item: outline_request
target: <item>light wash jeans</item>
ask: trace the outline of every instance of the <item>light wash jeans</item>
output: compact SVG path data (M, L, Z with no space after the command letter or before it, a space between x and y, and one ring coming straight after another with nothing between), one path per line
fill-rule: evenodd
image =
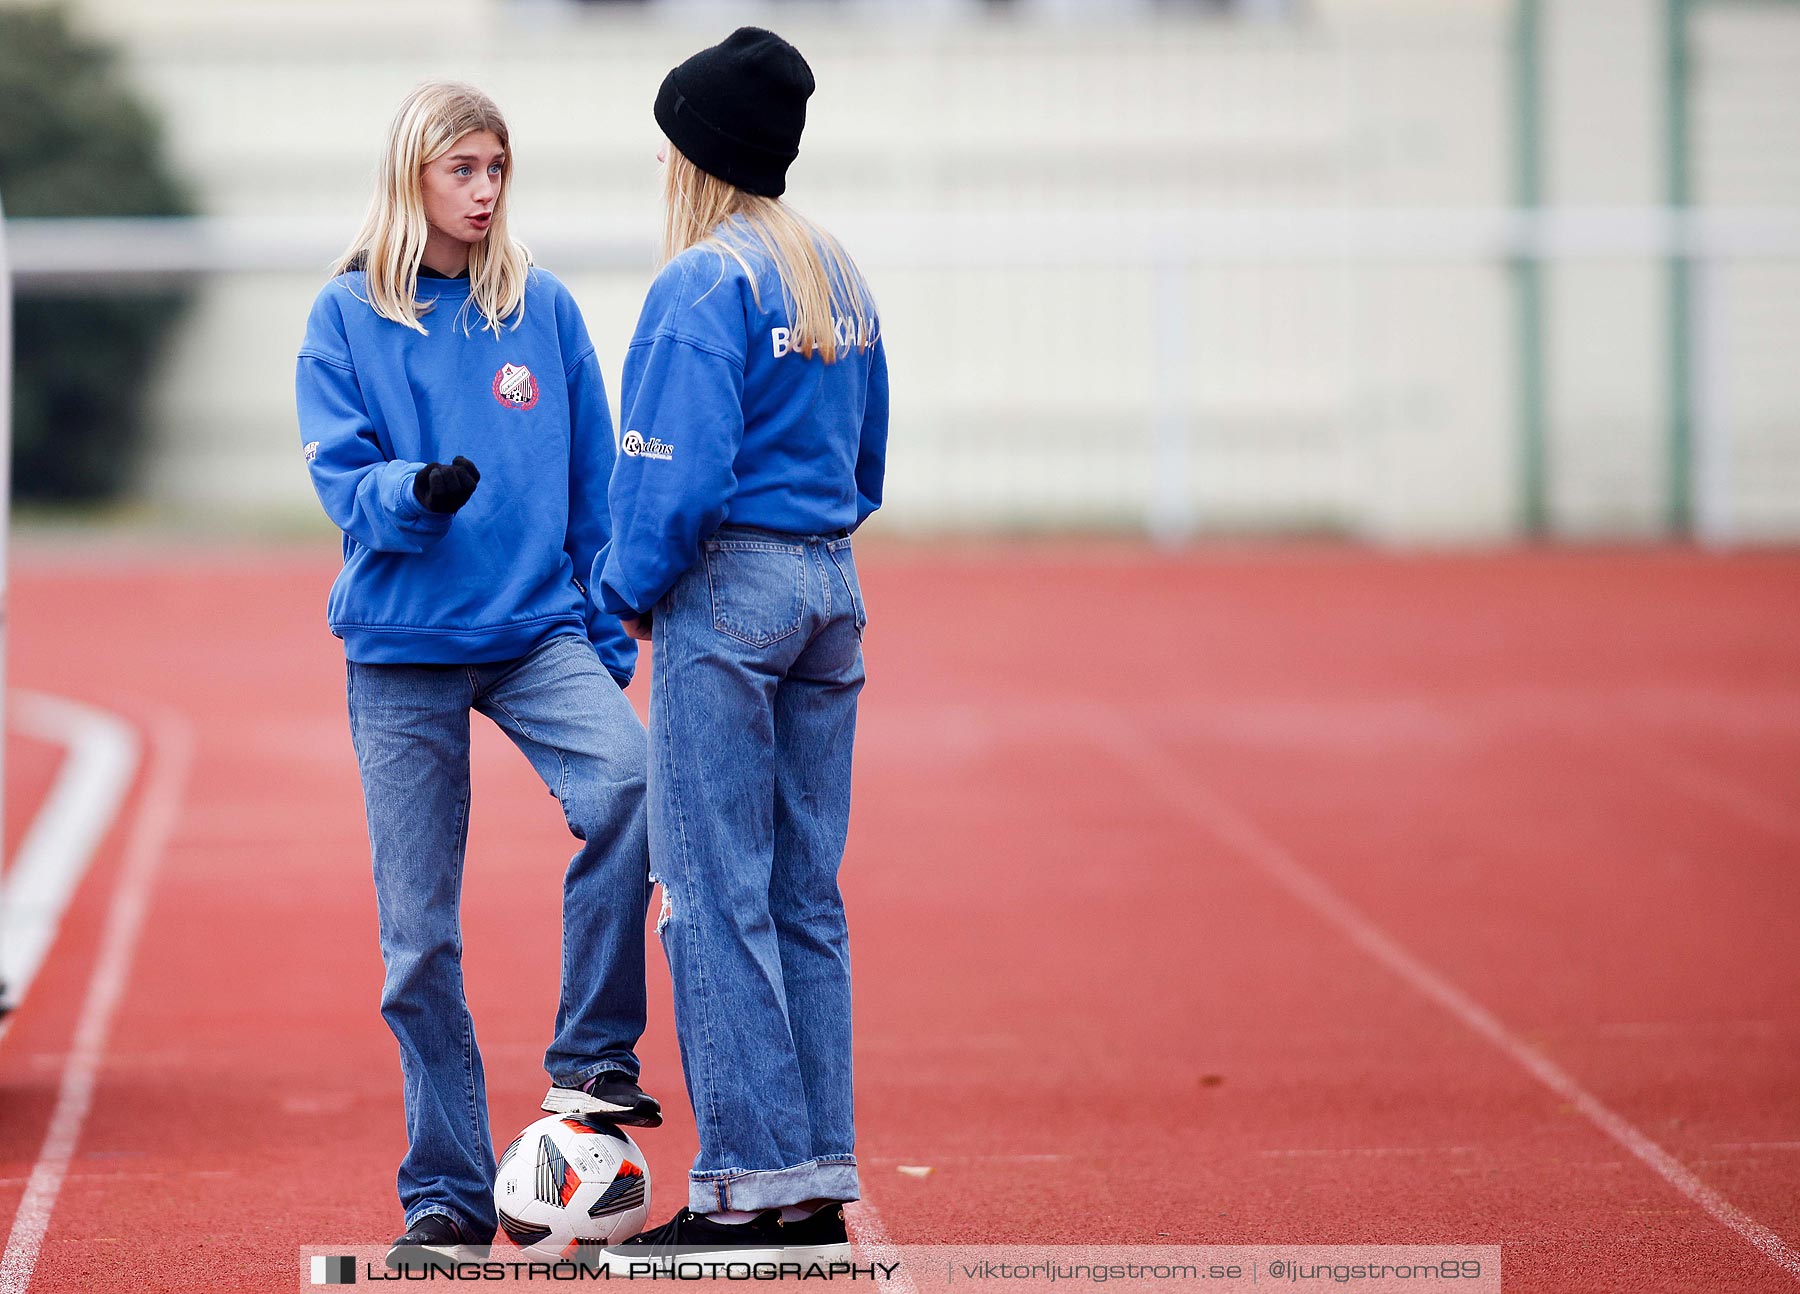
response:
M459 1221L471 1243L491 1240L497 1222L492 1194L495 1166L482 1064L463 990L459 901L470 808L469 711L479 710L508 734L560 802L570 832L583 843L564 872L561 992L545 1065L553 1082L572 1087L604 1069L639 1075L635 1046L645 1027L644 924L650 895L645 818L645 730L585 637L559 634L516 661L462 666L347 664L350 727L364 787L385 974L381 1011L399 1044L409 1147L398 1172L398 1189L407 1227L435 1212Z
M665 893L658 929L672 973L678 1038L701 1147L690 1177L689 1206L696 1211L757 1210L817 1199L858 1199L853 1129L850 973L845 915L837 881L848 825L856 702L864 680L861 640L865 613L848 537L799 537L727 525L705 543L702 557L655 607L649 816L652 868Z

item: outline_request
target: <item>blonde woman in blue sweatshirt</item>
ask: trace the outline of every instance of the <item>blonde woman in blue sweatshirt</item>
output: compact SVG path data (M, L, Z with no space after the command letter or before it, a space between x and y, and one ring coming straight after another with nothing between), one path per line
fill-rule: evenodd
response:
M625 359L621 450L609 492L615 531L599 576L602 605L655 647L650 713L649 821L652 868L665 893L658 927L673 977L678 1037L701 1148L689 1177L688 1204L667 1223L606 1251L612 1269L710 1251L835 1259L849 1253L842 1204L860 1195L854 1149L848 938L837 876L845 842L865 611L849 534L880 504L887 425L887 374L874 306L862 276L835 240L780 202L815 83L801 54L773 33L747 27L671 71L654 110L667 139L665 257Z
M329 595L328 623L346 647L349 723L363 783L386 974L380 1008L399 1044L409 1145L397 1178L406 1227L388 1256L391 1267L439 1266L462 1245L485 1245L495 1233L494 1163L483 1071L461 977L460 887L470 810L469 711L484 713L516 743L556 797L579 847L563 877L562 987L546 1062L552 1085L544 1109L653 1127L662 1120L657 1103L640 1090L635 1046L645 1024L644 924L650 894L645 827L645 731L621 692L635 669L636 645L593 595L593 562L610 534L606 487L617 448L599 365L575 301L507 232L507 198L513 162L507 125L491 99L465 84L426 83L405 99L391 127L370 216L314 305L298 360L297 395L304 458L323 508L343 532L343 567Z

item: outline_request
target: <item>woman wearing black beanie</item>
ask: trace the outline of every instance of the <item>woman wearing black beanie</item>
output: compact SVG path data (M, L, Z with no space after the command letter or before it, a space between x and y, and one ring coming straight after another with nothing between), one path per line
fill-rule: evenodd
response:
M736 1260L841 1261L850 1255L842 1205L859 1197L853 1128L848 940L837 876L848 826L851 762L866 616L849 535L881 502L888 411L886 363L873 301L862 275L837 242L779 200L799 145L814 77L802 55L774 33L746 27L670 71L654 109L666 137L664 266L651 289L624 365L621 450L608 491L614 538L593 572L604 606L655 647L650 713L649 821L652 871L664 890L658 930L672 971L679 1042L700 1143L685 1206L671 1221L605 1251L609 1268L625 1275L682 1255L727 1252Z

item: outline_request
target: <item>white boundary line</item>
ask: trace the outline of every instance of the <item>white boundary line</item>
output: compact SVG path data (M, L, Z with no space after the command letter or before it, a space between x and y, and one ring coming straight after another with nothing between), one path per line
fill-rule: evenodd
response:
M1516 718L1521 706L1529 706L1532 720L1553 725L1635 770L1639 774L1672 787L1692 799L1735 817L1741 823L1793 841L1800 841L1800 813L1777 798L1709 765L1703 758L1660 742L1653 748L1617 736L1620 721L1653 723L1660 729L1693 730L1679 710L1671 713L1651 700L1629 697L1596 703L1555 690L1535 688L1508 695L1508 718ZM1446 722L1454 722L1454 716L1443 711Z
M190 723L172 711L161 711L152 722L150 774L142 802L131 829L95 965L62 1076L58 1099L0 1260L0 1294L24 1294L31 1281L51 1217L90 1108L114 1013L122 996L148 906L151 889L179 813L193 756L193 733Z
M128 722L95 707L31 691L10 692L10 730L67 747L68 754L47 797L35 816L0 884L0 982L6 983L9 1006L19 1007L52 944L63 915L94 854L116 818L137 769L140 755L138 735Z
M1728 1227L1792 1277L1800 1281L1800 1255L1773 1231L1743 1213L1627 1120L1601 1102L1546 1056L1510 1032L1497 1017L1403 948L1254 823L1197 781L1172 772L1168 760L1152 755L1153 739L1113 709L1097 705L1081 707L1082 726L1106 752L1136 772L1163 800L1232 849L1381 964L1495 1046L1722 1225Z
M1779 801L1685 753L1671 753L1666 750L1649 751L1604 738L1589 730L1582 734L1614 756L1637 768L1639 772L1678 790L1691 799L1710 806L1746 824L1791 841L1800 840L1800 817Z
M847 1206L846 1219L851 1238L871 1262L894 1265L894 1275L883 1287L901 1294L916 1294L916 1287L903 1262L903 1256L890 1239L880 1214L875 1205L866 1197Z

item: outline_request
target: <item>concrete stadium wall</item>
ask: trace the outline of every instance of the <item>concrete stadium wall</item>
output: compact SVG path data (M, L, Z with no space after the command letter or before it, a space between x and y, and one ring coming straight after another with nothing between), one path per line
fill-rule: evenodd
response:
M1101 24L933 11L925 22L867 10L755 9L804 48L820 76L805 149L791 176L790 200L844 234L876 283L896 377L889 527L904 529L1143 525L1160 500L1179 495L1202 530L1316 529L1403 540L1485 540L1512 534L1517 520L1518 419L1512 294L1505 262L1480 256L1181 264L1134 243L1134 218L1191 211L1491 209L1511 204L1510 6L1501 0L1318 0L1287 21L1144 17ZM214 215L338 221L347 240L365 206L382 129L404 90L429 74L476 80L509 112L518 160L514 229L579 224L651 235L656 223L656 132L647 108L666 68L737 21L713 12L459 0L358 3L84 0L83 21L125 43L134 76L166 114L175 155ZM312 507L291 407L292 361L320 272L238 273L210 280L157 385L158 442L143 489L153 501L198 513L304 513ZM1611 260L1557 265L1550 275L1551 514L1566 533L1632 536L1659 527L1664 497L1667 356L1662 265ZM1646 205L1662 200L1661 51L1658 0L1550 3L1546 84L1549 200L1576 205ZM1800 206L1800 171L1791 148L1800 29L1792 14L1728 6L1702 13L1699 42L1710 69L1699 116L1702 196L1729 204ZM1730 269L1735 403L1745 429L1740 513L1751 533L1800 534L1796 388L1781 340L1800 338L1794 266L1742 265ZM1082 216L1081 237L1014 264L968 264L857 239L910 213L1037 225L1058 212ZM652 265L550 267L572 282L613 383ZM1174 400L1185 424L1184 452L1171 460L1154 431ZM1167 336L1170 279L1187 286L1185 337Z

